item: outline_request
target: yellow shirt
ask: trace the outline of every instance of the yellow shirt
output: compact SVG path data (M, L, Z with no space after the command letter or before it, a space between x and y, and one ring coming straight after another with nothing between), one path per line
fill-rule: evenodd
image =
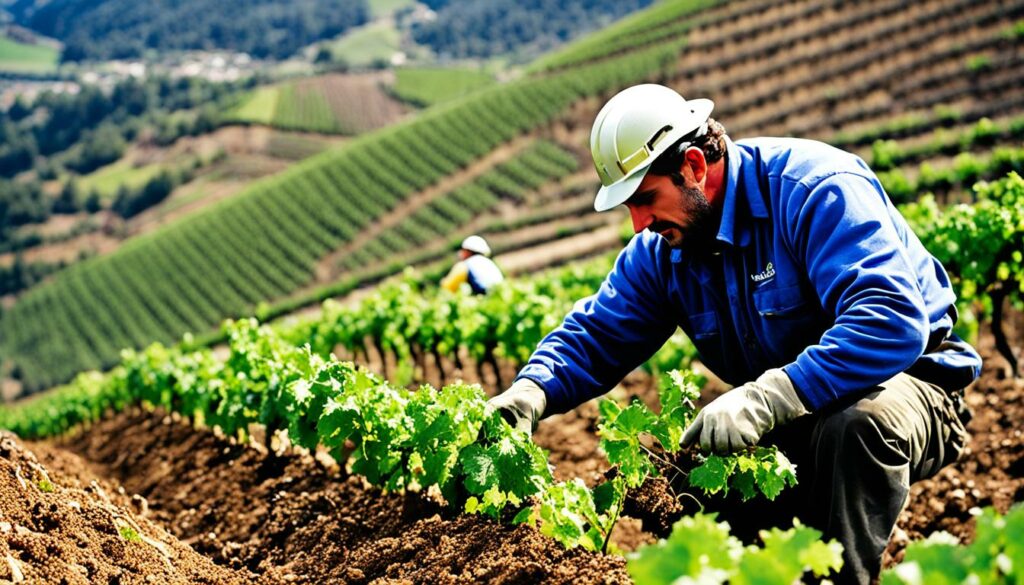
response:
M469 269L467 265L463 260L454 265L447 275L440 282L441 287L453 293L457 292L462 284L468 281Z

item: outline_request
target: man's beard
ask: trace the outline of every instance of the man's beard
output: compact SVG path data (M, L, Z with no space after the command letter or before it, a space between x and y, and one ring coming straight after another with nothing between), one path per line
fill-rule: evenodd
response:
M678 231L682 237L679 242L670 242L670 246L674 248L692 248L708 242L716 235L717 228L714 210L704 194L699 188L677 185L681 192L680 208L690 220L684 225L668 221L656 222L648 228L651 232L659 233L672 228Z

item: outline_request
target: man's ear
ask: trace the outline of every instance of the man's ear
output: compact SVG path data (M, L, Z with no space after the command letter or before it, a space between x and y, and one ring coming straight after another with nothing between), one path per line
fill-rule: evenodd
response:
M705 178L707 171L707 164L702 149L692 146L686 149L683 159L683 164L680 170L681 174L683 171L683 167L688 166L692 172L693 178L696 183L701 183Z

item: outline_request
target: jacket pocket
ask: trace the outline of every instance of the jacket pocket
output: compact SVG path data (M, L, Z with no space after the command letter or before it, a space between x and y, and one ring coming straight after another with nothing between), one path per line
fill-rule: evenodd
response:
M754 305L760 315L764 318L770 319L780 317L798 316L809 311L812 306L809 299L805 295L799 285L784 287L767 287L755 290L753 294Z
M753 291L753 304L757 313L754 317L760 320L759 326L761 334L762 350L772 363L786 363L795 359L797 355L807 347L819 342L822 333L829 325L823 317L815 298L808 295L798 286L764 288Z

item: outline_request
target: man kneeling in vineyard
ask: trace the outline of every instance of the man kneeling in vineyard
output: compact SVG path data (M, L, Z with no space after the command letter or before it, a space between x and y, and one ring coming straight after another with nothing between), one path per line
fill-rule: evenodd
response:
M642 84L619 93L599 112L591 133L591 153L603 184L594 201L597 212L625 203L637 232L596 294L577 303L560 327L545 338L509 389L490 401L512 424L531 433L541 417L566 411L609 390L631 370L647 360L680 325L696 346L705 365L724 380L737 386L703 407L682 440L713 452L732 452L761 442L778 445L798 466L801 518L846 548L840 582L866 583L879 572L881 557L913 481L928 477L957 458L965 443L963 389L980 374L980 355L951 332L957 316L950 281L943 267L924 248L886 196L876 175L857 157L819 142L784 138L759 138L733 142L710 114L714 104L707 99L685 100L670 88Z

